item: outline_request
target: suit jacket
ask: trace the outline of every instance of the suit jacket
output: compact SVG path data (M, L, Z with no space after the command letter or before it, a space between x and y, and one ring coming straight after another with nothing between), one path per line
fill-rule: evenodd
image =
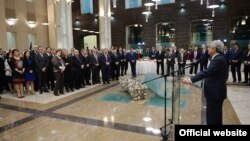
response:
M178 53L177 57L178 63L179 65L181 61L182 63L183 61L183 65L187 64L186 63L187 58L187 54L185 53L183 53L183 58L180 57L182 57L181 54L182 53Z
M111 58L110 54L107 54L107 59L104 54L100 56L101 67L105 67L106 65L106 63L111 63Z
M161 51L161 54L158 50L156 53L156 60L161 60L162 63L165 57L165 52Z
M53 70L54 72L58 72L62 70L58 67L63 66L65 66L64 62L62 58L58 58L56 55L52 57L52 62Z
M200 63L205 64L209 63L208 62L209 54L208 55L208 50L204 50L206 51L204 53L201 49L200 54Z
M242 59L243 56L243 53L241 49L238 48L236 52L233 48L231 51L231 55L232 54L231 60L237 60L240 61L237 63L240 63L241 60L242 62L243 57Z
M224 51L224 56L226 59L227 63L229 63L231 59L232 55L231 54L232 52L228 50L225 52Z
M166 55L167 60L167 64L171 65L175 64L175 61L176 53L172 51L169 51ZM170 60L169 61L169 59L170 59Z
M225 59L223 54L219 54L216 56L211 60L209 65L208 68L196 74L195 76L191 77L191 81L194 83L200 80L205 79L204 82L204 92L205 96L207 99L222 100L226 98L227 96L227 90L226 81L228 77L228 71L226 59Z
M200 55L201 55L199 51L197 51L196 58L194 58L195 56L194 55L194 51L192 51L191 54L190 59L192 63L194 59L197 60L198 63L200 60Z
M35 61L37 70L40 70L41 71L44 66L47 70L49 63L49 58L48 57L44 52L43 56L43 58L39 52L35 57Z
M156 50L152 51L152 49L149 53L149 57L152 59L155 59L156 55Z
M95 65L96 64L100 62L98 53L97 56L97 60L94 55L95 54L90 54L90 60L91 64Z
M135 62L137 58L137 53L135 52L129 52L128 55L128 60L130 61L134 60Z

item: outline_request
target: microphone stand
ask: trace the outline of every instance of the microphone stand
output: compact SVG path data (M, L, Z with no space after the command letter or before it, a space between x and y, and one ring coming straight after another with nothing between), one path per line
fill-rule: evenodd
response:
M191 64L189 64L183 68L177 70L172 72L165 75L160 76L150 80L142 82L142 84L143 84L162 78L164 78L164 100L165 98L164 103L164 126L159 129L163 132L161 134L163 138L163 141L168 141L169 133L168 131L167 133L167 126L171 125L172 123L173 125L174 113L174 87L175 89L174 85L175 73L179 73L177 74L179 75L181 71L191 67L193 66L192 62ZM166 99L167 101L167 91L166 87L167 81L167 76L170 76L168 75L172 75L173 79L172 84L173 89L172 87L172 116L171 118L173 119L169 119L169 123L167 123L167 110L166 106L167 102Z

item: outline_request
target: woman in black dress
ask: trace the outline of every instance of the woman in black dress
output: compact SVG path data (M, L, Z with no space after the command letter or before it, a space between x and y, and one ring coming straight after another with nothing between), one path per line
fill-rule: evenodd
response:
M24 73L25 69L23 65L23 59L20 57L19 50L15 49L12 52L12 56L13 56L10 62L10 66L12 71L12 80L15 90L16 88L17 96L18 98L22 98L24 97L23 92Z

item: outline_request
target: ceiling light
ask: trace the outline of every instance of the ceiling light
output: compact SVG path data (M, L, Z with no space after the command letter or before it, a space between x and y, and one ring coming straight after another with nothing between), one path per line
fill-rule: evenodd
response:
M214 5L209 5L208 8L212 9L217 8L220 6L217 4L212 4Z

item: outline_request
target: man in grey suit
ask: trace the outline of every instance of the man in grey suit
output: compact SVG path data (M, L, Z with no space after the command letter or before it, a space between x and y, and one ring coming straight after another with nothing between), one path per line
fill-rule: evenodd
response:
M208 52L211 57L211 60L209 64L207 69L201 71L194 76L190 78L184 78L183 83L188 84L194 83L200 80L205 79L204 82L204 92L206 100L207 105L206 108L206 116L207 124L210 125L222 125L223 115L222 117L223 111L222 113L223 103L224 100L227 96L227 90L226 81L228 77L228 69L226 60L224 56L223 55L223 48L224 44L219 40L216 40L211 42L209 48L208 47Z

